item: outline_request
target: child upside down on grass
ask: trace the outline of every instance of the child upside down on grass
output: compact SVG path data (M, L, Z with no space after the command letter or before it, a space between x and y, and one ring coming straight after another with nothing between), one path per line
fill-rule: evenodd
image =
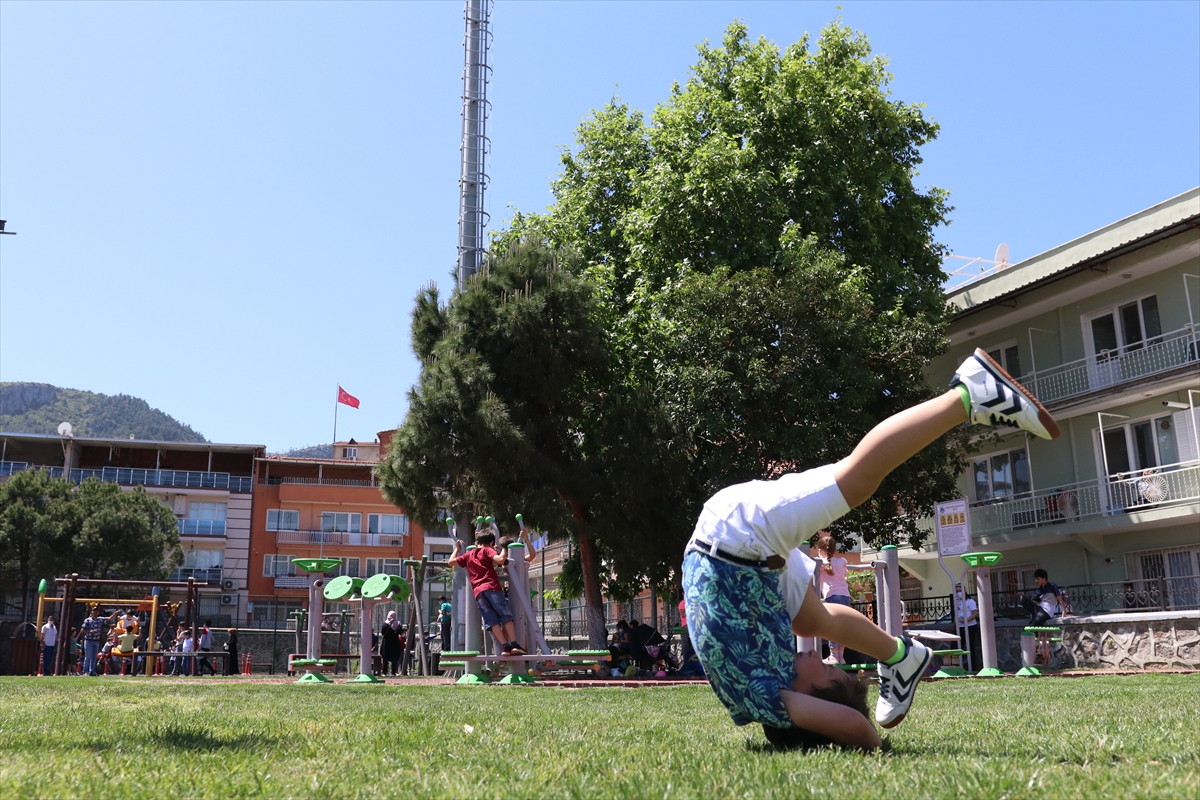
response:
M918 683L932 657L932 651L907 637L894 637L848 606L822 604L811 586L815 563L795 548L870 497L887 474L961 422L1018 427L1045 439L1057 438L1061 431L1045 409L981 349L959 367L946 393L890 417L871 430L848 457L836 463L769 481L754 481L728 487L707 500L685 552L683 579L689 634L713 688L737 725L760 722L769 741L778 746L809 747L831 744L866 749L880 748L882 741L868 718L865 685L839 668L824 664L816 654L795 655L794 635L826 638L879 660L879 695L874 718L884 728L896 727L908 713Z

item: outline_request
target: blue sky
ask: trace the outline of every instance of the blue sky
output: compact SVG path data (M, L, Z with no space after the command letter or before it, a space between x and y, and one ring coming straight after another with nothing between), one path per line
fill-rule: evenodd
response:
M411 298L431 279L448 290L455 256L463 21L461 3L56 3L0 1L0 214L18 234L0 240L0 378L139 396L217 441L267 444L273 450L330 440L336 382L363 400L360 411L341 407L338 438L368 439L403 420L406 392L419 374L407 342ZM615 94L647 112L687 75L701 40L717 42L735 17L782 47L840 17L890 59L895 98L925 104L942 132L927 148L919 182L951 190L951 224L936 233L955 253L990 258L1003 240L1018 261L1200 184L1200 3L562 3L498 0L494 14L493 153L488 203L495 227L515 209L540 210L550 202L549 181L578 121Z

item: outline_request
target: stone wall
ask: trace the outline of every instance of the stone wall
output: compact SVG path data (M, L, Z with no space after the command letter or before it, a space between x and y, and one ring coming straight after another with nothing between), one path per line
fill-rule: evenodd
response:
M1127 670L1178 669L1200 669L1200 611L1126 613L1068 618L1056 621L1063 627L1062 643L1054 645L1055 669L1116 669ZM1014 672L1021 667L1020 635L1025 623L1007 624L1003 621L997 623L996 635L999 666L1002 671Z

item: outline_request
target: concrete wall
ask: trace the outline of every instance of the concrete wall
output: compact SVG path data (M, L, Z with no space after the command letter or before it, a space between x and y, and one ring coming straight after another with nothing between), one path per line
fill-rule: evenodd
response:
M1200 611L1104 615L1092 617L1070 617L1063 621L1062 643L1054 647L1055 663L1052 669L1111 669L1134 670L1171 669L1200 669ZM1014 672L1021 667L1020 635L1025 623L997 622L997 649L1001 671Z

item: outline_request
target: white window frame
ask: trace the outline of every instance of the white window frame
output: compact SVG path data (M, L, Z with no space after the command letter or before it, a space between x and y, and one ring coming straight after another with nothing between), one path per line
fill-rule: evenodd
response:
M372 513L368 515L368 533L373 534L378 534L382 536L396 536L403 537L408 535L410 530L408 517L404 514L386 514ZM391 531L382 531L384 518L396 521L395 522L397 530Z
M210 521L217 521L224 522L227 518L228 503L224 503L205 501L189 501L187 520ZM213 516L202 515L201 512L211 512Z
M1180 440L1181 435L1191 436L1191 430L1187 428L1187 411L1177 414L1167 411L1129 420L1105 422L1102 432L1109 433L1119 429L1123 430L1129 461L1129 469L1120 473L1126 477L1146 469L1160 469L1164 467L1175 467L1182 462L1163 463L1161 448L1157 433L1157 424L1167 418L1170 422L1175 436L1177 453L1181 460L1188 451L1184 449ZM1152 429L1152 442L1154 449L1155 464L1149 466L1137 463L1137 452L1134 427L1150 422ZM1111 478L1105 459L1106 448L1101 445L1102 428L1093 429L1094 449L1098 474Z
M402 575L403 566L401 558L366 558L366 573L368 577L376 574L385 573L391 575Z
M967 470L969 477L971 494L974 499L972 505L976 506L993 503L1009 502L1022 496L1028 496L1034 491L1032 463L1027 441L1018 446L1000 449L970 457L967 464ZM1012 462L1011 453L1023 450L1028 469L1030 487L1029 492L1016 492L1014 487L1012 494L1001 498L996 498L992 480L992 472L991 461L993 457L1001 455L1009 455L1010 471ZM978 498L977 493L977 484L975 478L975 464L981 461L986 462L989 493L988 498ZM1014 479L1015 483L1015 472L1013 472Z
M272 578L277 577L290 577L296 575L296 566L290 561L297 556L284 554L265 554L264 559L263 576ZM279 570L280 565L285 565L281 574Z
M995 345L994 346L981 348L995 359L994 353L999 350L1000 358L996 359L1007 372L1013 377L1019 379L1024 374L1020 369L1020 350L1018 341L1014 338ZM1017 349L1017 362L1015 371L1011 365L1010 367L1008 356L1008 349Z
M331 578L343 575L349 575L352 577L361 577L361 559L357 557L341 557L333 556L341 562L339 566L326 572L326 577ZM353 564L353 569L349 569L351 564Z
M1157 301L1157 292L1146 292L1080 315L1082 333L1089 369L1089 380L1093 388L1101 388L1120 382L1120 356L1150 345L1152 339L1161 337L1161 306L1159 310L1159 333L1152 337L1146 330L1143 301L1152 297ZM1097 351L1093 335L1092 321L1105 316L1113 317L1116 340L1116 349L1101 353ZM1119 309L1136 303L1142 338L1131 347L1126 335Z
M277 509L268 509L267 514L266 531L300 531L300 511L297 509L289 509L279 508ZM294 515L295 523L294 527L280 526L280 517L286 515Z
M349 460L357 460L357 447L343 447L342 458Z
M361 533L362 514L359 512L335 512L325 511L321 513L321 532ZM338 528L338 517L347 517L346 528ZM332 517L331 527L327 527L327 517Z
M991 572L991 579L992 589L994 593L1013 591L1018 591L1022 592L1031 590L1037 586L1032 574L1038 569L1036 561L1027 563L1006 565L1002 567L992 567ZM1010 575L1016 576L1017 589L1010 589L999 585L1001 576ZM1028 581L1024 580L1028 575Z

